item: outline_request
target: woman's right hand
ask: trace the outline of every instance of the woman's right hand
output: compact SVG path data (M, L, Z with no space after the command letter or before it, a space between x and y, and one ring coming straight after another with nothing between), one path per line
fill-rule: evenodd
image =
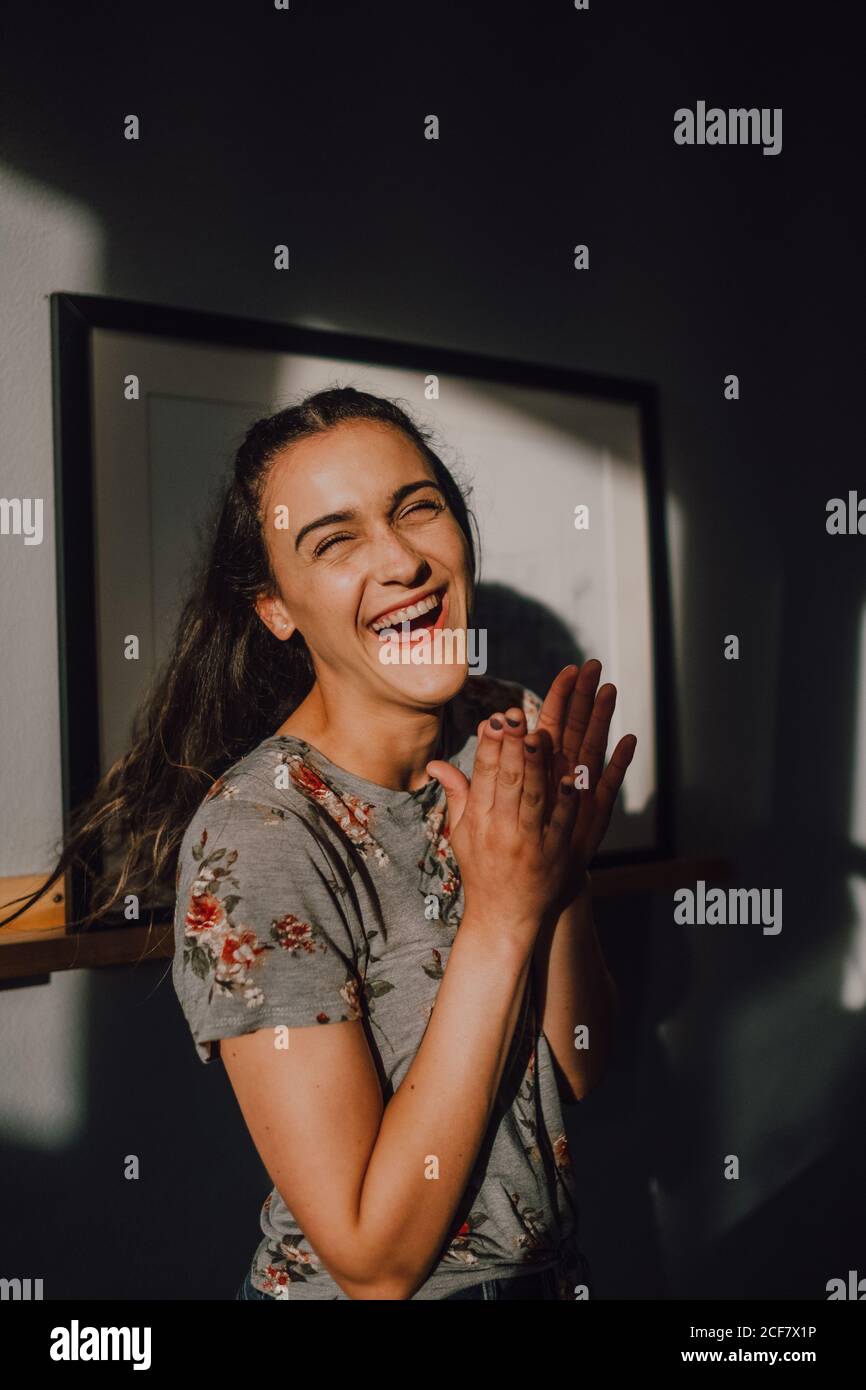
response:
M517 939L521 945L532 945L547 910L558 901L569 872L569 852L579 798L570 778L562 779L548 820L546 810L550 752L548 740L534 731L521 738L506 733L505 717L525 723L521 708L513 707L479 724L479 739L471 781L449 761L433 760L425 768L443 784L447 798L450 843L458 863L464 891L464 913L471 909L473 919L489 920L494 928Z

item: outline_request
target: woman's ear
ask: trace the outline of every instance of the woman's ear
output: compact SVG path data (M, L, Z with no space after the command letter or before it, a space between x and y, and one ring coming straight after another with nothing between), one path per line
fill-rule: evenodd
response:
M279 596L260 594L255 601L256 610L261 620L270 631L280 640L288 640L296 629L285 606Z

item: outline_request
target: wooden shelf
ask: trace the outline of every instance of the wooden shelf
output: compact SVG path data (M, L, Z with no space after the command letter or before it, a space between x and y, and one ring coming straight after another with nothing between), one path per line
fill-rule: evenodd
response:
M56 883L35 905L9 925L0 927L0 983L47 977L53 971L133 964L171 958L175 947L172 921L157 922L152 926L115 927L72 933L65 929L65 894L61 885ZM626 895L667 893L700 879L710 883L730 877L731 861L708 858L684 858L591 869L594 898L608 898ZM34 890L47 878L46 874L0 878L0 905Z
M60 879L22 915L0 929L0 983L27 979L46 978L52 971L105 966L130 965L149 960L170 958L173 953L173 928L171 922L157 923L152 927L136 925L98 929L75 933L66 928L66 885ZM36 891L49 875L46 873L0 878L0 917L16 909L13 900Z
M138 926L122 927L73 934L60 929L48 932L30 933L23 931L7 935L5 929L0 929L0 982L29 977L44 976L58 970L139 964L144 961L171 958L174 947L172 923L158 924L151 928Z
M700 879L710 883L729 878L732 870L731 861L720 858L678 858L590 870L594 897L607 897L634 894L650 894L672 892Z

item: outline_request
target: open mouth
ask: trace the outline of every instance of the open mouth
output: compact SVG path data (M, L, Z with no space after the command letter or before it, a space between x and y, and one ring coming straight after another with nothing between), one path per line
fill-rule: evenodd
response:
M399 637L403 636L403 623L408 621L410 635L420 631L437 629L443 626L448 608L448 593L446 588L429 597L437 601L428 607L425 600L424 611L413 616L408 614L406 609L396 610L395 615L388 615L387 625L375 627L368 625L369 630L377 641L383 637L395 635ZM381 623L385 624L385 619L380 619Z

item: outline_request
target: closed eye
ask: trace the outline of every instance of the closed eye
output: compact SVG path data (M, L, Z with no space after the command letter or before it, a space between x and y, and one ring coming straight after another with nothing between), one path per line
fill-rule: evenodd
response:
M422 499L412 504L404 510L401 516L406 516L419 509L425 509L435 512L441 512L445 510L444 504L434 499ZM350 533L339 533L327 538L316 547L313 553L314 558L318 558L334 545L353 538Z

